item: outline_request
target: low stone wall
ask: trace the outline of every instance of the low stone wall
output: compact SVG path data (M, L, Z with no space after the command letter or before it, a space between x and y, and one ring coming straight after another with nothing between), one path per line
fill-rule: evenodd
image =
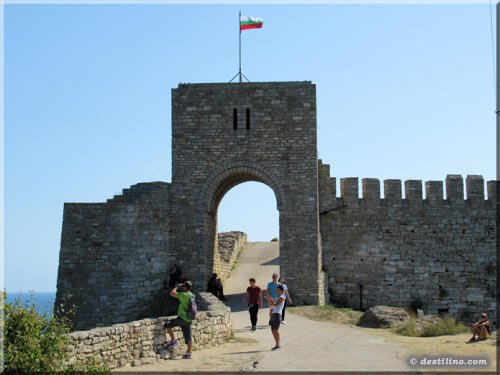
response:
M108 327L96 328L86 331L76 331L69 334L72 341L70 348L70 357L72 362L78 359L88 362L93 357L99 362L103 363L112 369L129 365L136 366L154 363L161 360L165 357L162 347L168 336L163 325L170 317L159 317L112 325ZM223 344L231 334L232 326L230 314L230 309L209 293L200 293L197 297L199 309L204 311L199 311L192 325L193 349L198 350L211 346ZM179 352L183 354L186 348L180 328L176 327L175 333L180 345Z
M224 281L228 278L240 254L243 247L247 241L247 236L244 232L233 231L231 232L226 232L218 233L218 252L215 256L214 263L214 269L220 279Z

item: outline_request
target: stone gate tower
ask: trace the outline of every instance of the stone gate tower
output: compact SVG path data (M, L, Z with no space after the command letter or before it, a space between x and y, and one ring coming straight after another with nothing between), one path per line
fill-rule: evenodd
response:
M301 304L332 302L361 309L382 304L409 308L419 306L429 313L447 313L469 323L485 310L496 327L496 279L498 181L488 181L485 200L483 176L469 174L464 182L461 175L448 175L445 181L425 181L425 198L421 180L410 180L403 182L395 179L383 180L383 198L380 180L372 178L363 178L360 198L358 177L340 178L340 196L336 190L336 177L330 175L330 166L317 159L316 106L315 84L305 82L182 84L172 91L172 182L138 183L103 203L65 203L64 210L55 307L63 303L77 306L73 328L80 330L161 315L165 313L162 303L167 293L168 271L174 264L181 264L185 277L194 281L195 291L203 290L210 274L218 269L221 257L217 243L217 212L220 201L230 188L247 181L261 181L274 191L279 212L280 238L280 268L290 283L294 303Z
M303 303L324 303L323 278L321 274L321 244L319 230L318 176L315 85L308 81L300 82L276 82L229 84L181 84L172 91L172 167L170 243L178 255L186 275L197 283L204 284L213 270L217 236L217 212L220 201L231 188L243 182L256 181L266 184L274 191L279 212L280 240L280 269L294 287L294 300Z

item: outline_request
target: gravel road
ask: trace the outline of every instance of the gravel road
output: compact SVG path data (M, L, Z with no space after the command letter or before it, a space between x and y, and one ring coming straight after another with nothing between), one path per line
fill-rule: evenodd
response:
M409 355L401 346L387 341L380 336L372 335L357 327L315 321L287 312L286 317L287 324L280 327L282 349L276 352L269 350L275 345L268 324L268 307L261 309L259 313L258 329L254 332L250 331L249 315L243 300L249 277L255 277L261 288L265 288L273 272L279 272L279 260L278 243L273 242L248 243L230 277L224 284L224 292L228 298L227 305L231 307L235 340L221 346L194 352L192 360L167 360L162 363L130 368L120 368L119 371L286 371L411 371L406 361Z

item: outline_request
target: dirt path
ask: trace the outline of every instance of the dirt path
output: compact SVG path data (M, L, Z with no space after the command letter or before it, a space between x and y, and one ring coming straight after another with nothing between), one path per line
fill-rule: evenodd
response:
M271 348L274 344L268 324L268 308L260 309L257 331L251 332L248 312L242 300L248 282L248 278L252 276L256 278L258 284L264 289L273 272L279 272L278 243L248 243L230 277L225 283L225 293L228 298L227 304L232 308L234 339L224 345L195 352L192 360L167 360L162 363L132 368L121 368L119 371L258 371L367 371L400 371L411 370L405 362L409 355L402 346L391 343L379 336L369 334L356 327L313 321L301 316L287 312L286 317L287 324L280 327L282 349L277 352L271 352Z

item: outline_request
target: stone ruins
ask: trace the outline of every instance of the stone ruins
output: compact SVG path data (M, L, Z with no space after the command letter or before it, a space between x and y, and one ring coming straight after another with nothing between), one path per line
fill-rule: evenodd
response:
M274 191L279 213L280 268L290 285L294 302L298 304L318 304L333 302L364 309L376 305L422 308L428 313L446 313L469 322L485 310L496 325L496 210L498 187L497 181L488 181L486 198L483 177L475 175L466 177L465 184L461 175L448 175L444 181L417 181L384 180L382 199L380 180L363 178L359 197L359 178L340 178L340 192L336 192L336 178L330 175L330 166L317 159L316 89L314 83L305 82L286 82L183 84L172 90L172 182L138 183L104 203L65 203L64 210L56 303L76 304L75 328L80 330L162 316L169 268L174 264L182 265L184 276L194 281L195 291L204 292L209 276L216 271L225 279L245 239L238 234L231 240L217 234L217 212L220 201L233 186L249 181L263 182Z

